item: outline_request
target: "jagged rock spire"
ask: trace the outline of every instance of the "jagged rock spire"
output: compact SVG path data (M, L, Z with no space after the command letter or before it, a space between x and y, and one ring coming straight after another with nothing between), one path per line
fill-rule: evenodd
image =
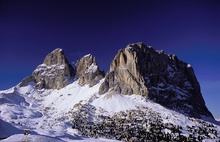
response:
M76 74L75 78L79 78L79 84L82 85L87 84L91 87L97 84L100 80L100 79L104 78L104 72L102 71L100 71L99 67L97 65L96 58L94 57L90 54L88 54L81 58L76 64Z
M52 51L52 52L48 54L44 60L43 64L48 65L48 66L60 64L61 65L69 64L69 63L66 58L64 54L64 53L63 49L59 48L56 49Z

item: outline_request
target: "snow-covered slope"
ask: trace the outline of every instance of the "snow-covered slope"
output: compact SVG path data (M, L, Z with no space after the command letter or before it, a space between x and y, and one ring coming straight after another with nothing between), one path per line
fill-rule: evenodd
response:
M80 139L87 141L109 141L105 139L94 139L83 137L86 136L83 131L79 131L75 129L72 129L74 116L84 111L88 116L92 111L91 118L98 123L104 121L96 117L102 115L110 117L120 116L122 112L128 113L130 111L138 111L146 113L145 117L150 119L150 114L152 113L162 119L162 123L176 125L182 127L182 132L185 136L189 136L192 132L189 131L188 127L203 127L203 123L212 125L212 128L217 131L217 136L219 136L220 131L220 127L214 124L209 123L202 120L187 117L177 112L170 110L139 95L134 94L129 96L127 95L115 94L115 91L110 91L102 95L97 94L100 84L104 81L102 80L96 85L90 88L88 85L80 86L77 81L59 90L54 89L46 90L38 90L34 88L34 83L30 83L23 87L16 86L10 89L4 91L0 91L0 101L1 137L4 138L14 134L19 134L21 135L15 135L3 141L12 141L17 137L17 141L20 139L28 138L34 141L53 141L52 138L44 137L45 136L54 137L58 141L75 141ZM24 129L29 129L31 132L31 136L26 137L21 134ZM215 135L211 134L210 138L216 139ZM162 131L172 132L166 128ZM81 115L82 119L85 116ZM109 139L115 139L114 137ZM90 109L94 108L93 111Z
M24 129L29 129L31 132L31 134L45 135L47 136L58 137L64 141L76 140L79 139L87 141L91 139L79 137L80 133L76 130L72 129L71 118L72 120L70 111L76 103L84 100L88 101L95 93L96 95L99 85L99 84L91 88L87 85L81 87L78 85L78 81L77 81L59 90L36 90L34 87L35 83L30 83L23 87L16 86L4 91L0 91L0 137L5 138L13 134L22 134ZM52 140L47 138L34 136L30 138L34 141L50 141ZM6 141L14 141L13 139L18 136L20 136L17 140L25 138L19 135L11 137ZM103 139L101 140L97 139L99 141L109 141ZM97 140L92 138L92 142L93 141ZM69 136L72 139L68 139Z

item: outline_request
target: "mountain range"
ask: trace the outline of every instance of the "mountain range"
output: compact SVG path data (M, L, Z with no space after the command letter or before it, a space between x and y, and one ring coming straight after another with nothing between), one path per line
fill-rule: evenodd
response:
M220 127L218 122L214 120L212 113L209 111L202 96L200 86L193 69L191 65L183 61L179 60L175 54L166 54L162 51L154 50L151 46L147 46L140 42L127 45L125 48L119 50L112 62L109 70L106 74L100 69L94 56L90 54L84 56L76 62L74 66L69 63L62 49L58 48L47 55L42 64L38 65L31 75L22 80L19 84L7 90L0 91L0 138L8 138L2 141L15 141L16 137L22 139L37 141L73 141L143 141L151 140L156 141L197 141L220 140ZM32 134L27 137L20 135L24 129L30 130Z

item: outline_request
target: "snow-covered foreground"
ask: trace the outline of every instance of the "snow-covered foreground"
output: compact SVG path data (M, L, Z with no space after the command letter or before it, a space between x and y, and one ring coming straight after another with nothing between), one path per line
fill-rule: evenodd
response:
M60 90L34 90L34 84L30 84L26 86L21 88L17 86L10 89L4 91L0 91L0 138L4 138L9 137L9 138L1 141L20 141L24 139L29 139L32 141L40 142L55 141L85 141L110 141L112 140L98 139L94 139L90 138L80 137L80 133L76 130L72 129L71 118L72 120L70 111L76 103L78 103L83 100L89 100L93 94L96 94L99 86L99 84L92 88L87 87L89 86L80 87L77 81ZM29 128L31 135L27 136L23 136L23 130Z
M56 142L61 142L61 140L56 139L44 136L36 135L28 135L16 134L4 140L1 141L4 142L22 142L24 141L27 142L25 141L29 142L27 141L34 142L53 142L51 141Z
M79 105L88 104L93 106L96 108L94 116L103 115L113 116L116 113L122 111L147 109L153 111L162 117L164 123L170 123L182 126L183 128L184 135L189 135L186 127L200 126L201 124L177 112L167 109L162 106L137 95L126 96L126 95L115 94L115 92L111 91L103 95L99 95L98 92L99 87L103 80L101 80L100 83L90 88L88 85L82 86L78 85L78 80L69 85L59 90L35 90L33 82L24 87L19 87L17 86L4 91L0 91L0 138L8 138L2 141L6 142L13 141L13 142L27 140L39 142L43 142L77 141L115 141L117 140L97 139L82 137L80 132L77 130L72 128L73 112L76 111ZM22 134L24 129L28 129L32 132L27 137ZM217 129L217 133L220 134L220 128L217 124L213 126Z
M3 142L66 142L64 141L73 142L95 142L93 141L98 142L113 142L113 140L101 139L86 138L78 137L53 137L55 138L46 136L38 135L26 135L20 134L17 134L13 135L6 139L0 141Z

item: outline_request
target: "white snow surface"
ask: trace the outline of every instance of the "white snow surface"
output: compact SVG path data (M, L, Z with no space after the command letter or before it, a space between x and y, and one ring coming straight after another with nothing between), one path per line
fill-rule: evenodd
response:
M122 111L146 108L152 110L160 115L163 119L163 123L171 123L182 126L183 130L187 130L187 126L200 125L192 121L185 116L177 112L168 109L158 104L148 100L139 95L124 95L118 94L113 91L112 90L102 95L98 94L99 87L104 80L103 78L97 85L90 87L88 85L80 86L78 80L59 90L37 90L33 87L35 83L30 83L23 87L16 86L4 91L0 91L0 137L10 137L2 141L6 142L15 141L20 141L24 139L30 139L31 141L38 142L45 141L43 142L51 141L55 142L66 141L116 141L116 140L99 139L87 138L80 136L80 132L75 129L72 129L71 119L74 105L81 103L88 103L96 107L96 113L99 114L113 115L115 113ZM31 132L29 136L25 136L22 134L24 129L29 129ZM220 127L216 125L216 126L220 134ZM167 133L171 132L168 130L163 130ZM184 135L188 135L187 131L185 131Z
M46 136L40 135L26 135L20 134L17 134L13 135L6 139L0 141L3 142L24 142L22 141L27 142L66 142L64 141L73 142L95 142L93 141L98 142L113 142L113 140L109 140L100 138L99 139L89 138L71 137L73 138L59 138Z
M14 135L4 140L1 141L4 142L24 142L22 141L27 142L25 141L30 142L28 141L33 142L63 142L60 140L44 136L36 135L27 135L17 134L15 135Z
M4 91L0 91L0 138L10 137L3 141L19 141L25 138L24 135L22 134L24 129L28 129L31 131L31 135L29 137L25 137L31 139L31 141L38 142L45 141L43 142L52 141L58 142L61 141L115 141L117 140L96 139L80 137L80 133L76 130L72 129L71 118L71 114L70 112L74 105L82 101L88 101L93 95L97 94L98 89L102 81L97 85L91 88L87 85L83 86L78 85L78 81L76 81L71 84L59 90L36 90L33 86L33 84L29 84L24 87L19 87L17 86ZM54 137L53 139L48 137ZM19 134L17 135L12 135L14 134ZM9 137L11 135L13 136Z
M142 106L146 105L146 103L145 99L140 96L134 95L136 94L130 95L132 96L118 94L113 91L111 93L111 91L103 95L100 96L92 102L92 105L96 106L96 108L103 109L108 112L108 113L112 115L113 114L117 112L129 110L134 109L138 109L136 108Z

